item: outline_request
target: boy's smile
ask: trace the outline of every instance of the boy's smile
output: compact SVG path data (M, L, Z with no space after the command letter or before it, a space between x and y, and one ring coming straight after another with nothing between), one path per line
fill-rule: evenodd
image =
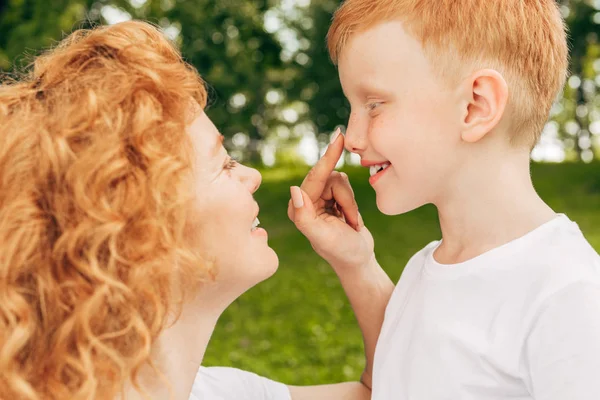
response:
M379 180L388 169L391 165L391 163L387 161L377 162L368 161L363 159L361 161L361 165L370 169L370 177L369 181L372 186Z

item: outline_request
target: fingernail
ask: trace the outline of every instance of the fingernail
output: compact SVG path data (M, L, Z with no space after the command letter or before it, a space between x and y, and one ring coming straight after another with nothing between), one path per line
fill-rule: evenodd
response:
M358 214L358 220L359 224L358 225L360 231L360 228L364 227L364 221L361 214L360 213L359 211Z
M330 141L331 145L332 144L336 141L339 136L341 132L341 128L338 127L335 131Z
M294 186L290 188L292 200L292 202L295 208L302 208L304 204L302 193L299 187L295 186Z

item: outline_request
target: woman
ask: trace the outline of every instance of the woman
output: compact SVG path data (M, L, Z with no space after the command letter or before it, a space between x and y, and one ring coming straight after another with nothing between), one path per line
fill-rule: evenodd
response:
M84 399L188 399L208 342L221 312L246 290L275 273L279 259L267 243L267 232L258 226L259 208L252 195L262 182L259 172L234 162L222 146L223 138L203 111L207 95L202 79L192 67L184 63L178 51L152 26L138 21L73 33L55 49L36 59L30 74L0 86L0 397L26 400ZM222 377L216 391L246 378L246 393L251 400L263 398L290 399L287 386L246 374L217 373L202 369L198 376ZM308 388L290 388L295 400L338 397L352 392L365 399L368 393L359 383ZM206 398L221 396L204 390L196 392Z
M222 145L222 137L203 111L207 96L203 81L156 28L136 21L72 34L55 49L36 59L32 71L20 80L0 85L0 399L102 399L125 398L187 399L207 343L220 313L244 291L273 274L278 265L277 255L268 247L266 231L257 227L259 209L252 195L261 184L260 174L231 160Z

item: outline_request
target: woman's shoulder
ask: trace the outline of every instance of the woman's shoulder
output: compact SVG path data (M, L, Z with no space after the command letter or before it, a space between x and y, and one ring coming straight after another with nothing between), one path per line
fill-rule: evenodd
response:
M195 380L189 400L291 400L289 390L286 385L260 376L254 373L234 368L224 367L200 367Z

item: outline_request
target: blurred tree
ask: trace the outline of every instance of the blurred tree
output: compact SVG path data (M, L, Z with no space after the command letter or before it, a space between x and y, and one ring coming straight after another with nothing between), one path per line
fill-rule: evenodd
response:
M312 20L311 29L305 31L304 35L312 45L306 52L311 63L305 65L303 78L312 84L300 88L294 96L309 103L310 119L315 122L320 132L330 132L340 125L346 126L350 112L350 107L342 91L341 85L337 75L337 69L330 60L327 48L326 37L331 21L332 14L339 5L339 1L333 0L314 0L308 14L308 18Z
M284 75L277 72L286 69L280 58L281 46L264 28L263 16L268 6L264 0L247 0L243 2L231 0L205 0L185 1L165 0L46 0L0 0L0 71L22 66L24 62L30 62L31 56L19 61L24 51L34 55L74 29L113 22L130 18L144 19L159 25L167 35L177 42L187 60L196 66L210 87L211 101L215 107L209 110L210 117L228 138L240 132L237 142L243 147L256 142L248 139L258 139L266 136L275 123L274 111L265 101L266 92L284 84Z
M9 71L14 65L21 66L31 59L22 53L33 55L76 28L114 22L129 18L145 19L155 23L177 42L187 60L195 65L210 85L213 104L208 113L229 140L228 145L237 156L253 154L256 162L259 146L283 148L303 138L314 137L324 145L327 133L346 123L350 109L341 89L336 69L328 58L325 39L333 12L339 4L338 0L8 0L0 0L0 70ZM552 120L544 135L565 148L568 159L589 161L593 156L593 145L600 147L600 97L597 93L600 82L600 45L598 41L600 26L600 2L593 0L558 0L570 31L571 77L559 102L552 110Z
M283 81L276 72L285 68L280 58L281 46L264 28L262 17L267 7L265 1L202 0L193 2L179 2L176 7L163 7L163 17L180 27L180 42L183 53L191 63L195 65L214 89L217 105L210 113L212 118L219 124L224 133L230 136L238 132L246 133L252 138L260 138L266 136L274 124L273 111L265 101L267 91L282 85ZM154 15L160 14L155 10Z
M0 71L10 69L13 63L19 64L24 53L31 52L36 52L41 48L49 46L53 40L60 39L62 32L71 30L75 21L82 21L85 15L86 5L86 0L59 0L50 2L43 0L0 0Z
M571 50L570 67L571 76L565 90L562 103L556 119L562 122L561 131L565 140L566 150L574 152L572 156L578 160L591 161L594 157L594 135L598 136L596 141L600 141L600 132L590 128L593 123L600 120L600 113L597 100L597 92L600 81L597 77L600 70L600 66L597 61L600 56L600 50L598 41L600 32L600 2L588 0L562 0L562 8L569 30L569 46Z
M313 161L327 144L329 134L338 126L345 126L348 120L350 108L341 88L336 68L330 60L326 45L326 36L333 12L340 5L340 0L300 0L296 2L283 0L270 9L280 25L276 35L281 42L286 43L282 56L291 62L287 69L291 79L285 87L284 95L288 100L283 107L293 107L298 113L298 120L293 123L302 129L292 128L291 137L299 139L303 136L315 137L319 144L314 149L316 153Z

